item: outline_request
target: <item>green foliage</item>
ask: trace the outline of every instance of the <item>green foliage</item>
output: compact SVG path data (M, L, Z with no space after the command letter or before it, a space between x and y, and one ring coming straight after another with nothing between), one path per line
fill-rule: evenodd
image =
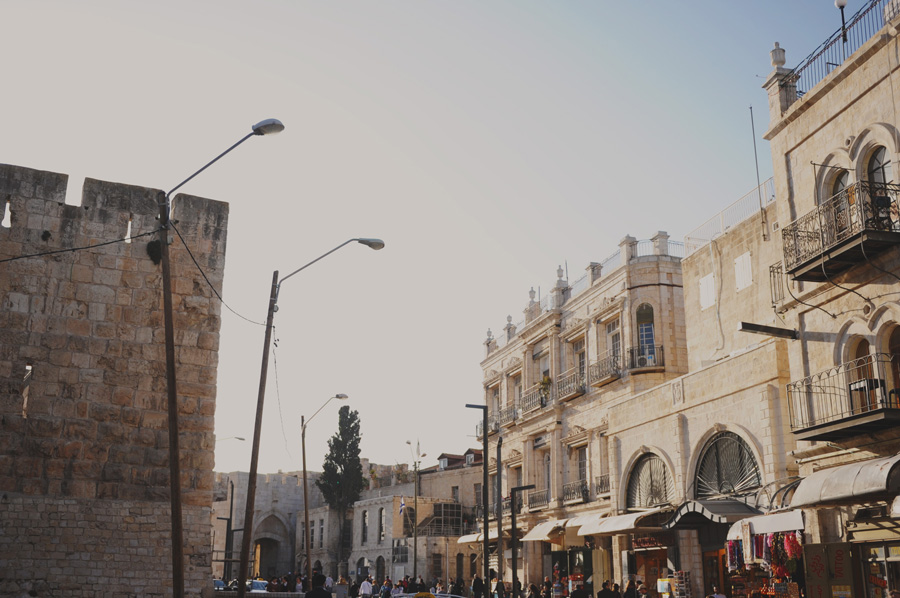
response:
M364 477L360 460L360 422L357 410L352 412L348 406L342 406L339 413L338 431L328 441L329 451L323 464L323 473L315 483L321 491L326 504L340 513L341 517L354 502L358 500L362 491L367 485Z

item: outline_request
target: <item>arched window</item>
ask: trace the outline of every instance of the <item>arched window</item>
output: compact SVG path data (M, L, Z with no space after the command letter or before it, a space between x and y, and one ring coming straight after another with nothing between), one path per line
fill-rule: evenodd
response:
M627 489L626 504L628 508L641 507L645 508L668 503L674 498L674 484L665 464L659 456L651 453L643 456L635 463L630 476Z
M464 564L465 558L462 553L458 553L456 557L456 579L462 579L464 575ZM448 580L448 587L450 584L450 580Z
M834 197L844 191L849 185L849 171L841 169L837 172L832 181L831 190L831 197Z
M695 492L697 500L725 495L743 496L759 488L761 484L761 477L758 465L747 443L735 433L723 432L712 438L702 450L695 481Z
M477 573L478 569L477 567L478 563L478 555L475 553L471 553L469 559L470 559L469 576L470 578L474 578Z
M870 183L877 184L892 183L892 172L890 156L887 150L884 146L879 146L874 151L869 159L867 166L867 178Z
M640 367L646 365L654 365L656 354L654 324L654 314L652 306L646 303L639 305L636 311L636 320L638 336L639 352L637 365Z
M380 585L384 582L386 574L385 569L385 560L382 556L378 556L376 560L376 582Z
M865 338L859 338L852 349L851 354L852 361L845 366L849 369L849 379L853 381L850 385L850 399L852 414L860 413L872 409L879 398L877 385L875 378L870 343Z

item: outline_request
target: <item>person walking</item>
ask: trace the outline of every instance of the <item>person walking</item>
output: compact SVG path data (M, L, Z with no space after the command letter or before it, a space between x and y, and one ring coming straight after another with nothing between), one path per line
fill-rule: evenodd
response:
M311 581L312 589L305 594L305 598L331 598L331 592L325 589L326 577L320 573L314 573Z
M472 592L473 598L483 598L484 588L484 583L480 576L476 573L474 578L472 582Z
M552 598L552 584L549 577L545 575L544 581L542 585L541 592L541 598Z
M373 586L371 582L369 577L367 576L360 585L359 591L362 598L371 598L373 591Z

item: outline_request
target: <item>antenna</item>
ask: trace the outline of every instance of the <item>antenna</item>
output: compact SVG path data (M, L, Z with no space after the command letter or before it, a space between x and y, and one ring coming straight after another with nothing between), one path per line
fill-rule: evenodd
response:
M754 155L756 170L757 188L759 199L759 205L762 222L762 236L764 241L768 240L767 224L766 219L766 215L763 204L758 160L758 156L755 132L755 127L752 106L749 106L754 153Z

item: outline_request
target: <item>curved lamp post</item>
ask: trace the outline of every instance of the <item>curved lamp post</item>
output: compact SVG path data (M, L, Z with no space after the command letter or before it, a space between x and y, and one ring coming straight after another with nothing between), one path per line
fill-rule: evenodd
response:
M414 542L414 552L413 561L414 567L413 574L413 578L416 583L418 578L417 573L417 526L418 522L417 499L419 492L419 465L423 457L428 456L424 453L421 453L418 441L417 442L415 454L413 451L411 441L407 440L406 443L410 448L411 455L413 456L414 474L414 499L413 520Z
M284 281L352 242L357 242L376 250L382 249L385 245L382 240L373 238L352 238L294 271L279 280L277 269L273 274L266 325L254 431L252 445L251 462L248 480L248 487L241 550L238 590L238 597L243 598L245 594L250 545L252 538L253 515L254 511L260 437L264 403L268 361L274 315L277 310L277 303L281 285Z
M306 427L321 410L333 399L344 400L348 399L348 395L344 394L336 394L328 399L307 421L301 414L301 440L302 454L304 509L305 530L304 537L306 561L307 581L311 584L312 575L310 549L310 530L308 500L308 486L306 462L305 441L305 437Z
M166 367L169 451L172 546L173 598L184 598L184 589L183 518L182 514L178 406L176 386L174 329L173 316L171 272L168 245L172 194L227 154L251 137L274 134L284 130L284 125L276 119L267 119L253 126L248 134L168 192L158 206L160 211L160 257L162 266Z

